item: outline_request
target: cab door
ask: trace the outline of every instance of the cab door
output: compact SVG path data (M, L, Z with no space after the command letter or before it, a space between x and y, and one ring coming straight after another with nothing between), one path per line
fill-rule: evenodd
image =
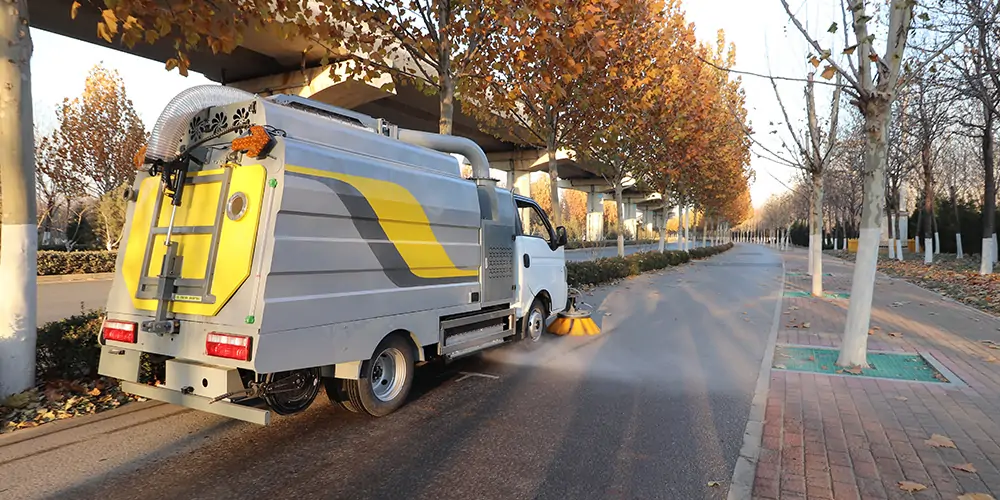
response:
M515 240L515 257L517 261L517 292L518 303L515 308L519 318L529 308L537 295L544 290L551 298L551 313L565 309L567 295L566 270L563 244L544 212L532 199L519 196L515 196L518 218Z

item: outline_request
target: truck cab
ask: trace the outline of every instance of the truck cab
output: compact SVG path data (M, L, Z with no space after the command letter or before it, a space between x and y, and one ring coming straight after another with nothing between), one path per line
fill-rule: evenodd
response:
M516 287L516 309L518 317L532 316L529 311L536 300L544 308L542 312L526 319L529 339L533 341L539 340L540 328L544 330L544 320L548 315L562 311L565 307L568 294L564 246L567 238L565 228L561 226L554 228L543 210L534 199L520 195L514 195L517 216L514 251L517 260Z

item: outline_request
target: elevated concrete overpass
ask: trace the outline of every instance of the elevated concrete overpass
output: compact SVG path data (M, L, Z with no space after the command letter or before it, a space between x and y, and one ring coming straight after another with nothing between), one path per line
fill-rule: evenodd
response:
M244 42L230 53L195 52L189 55L190 69L213 81L263 95L279 93L293 94L385 119L401 127L436 133L440 114L437 96L426 94L404 80L387 73L369 83L344 77L348 63L346 53L326 65L320 63L326 53L306 39L287 39L275 33L253 32L246 34ZM548 170L548 154L512 135L498 137L482 131L476 119L461 110L461 104L456 102L453 133L474 140L487 154L493 168L507 173L506 185L516 193L530 194L529 173ZM131 50L119 42L109 43L96 36L95 27L100 18L100 10L86 3L79 8L75 20L70 17L73 0L31 0L29 16L33 27L162 62L176 56L171 40L161 40L153 44L138 43ZM556 154L561 181L560 188L582 190L588 193L588 240L603 239L603 194L611 192L611 186L600 176L598 167L578 161L573 150L561 149ZM632 235L636 233L636 203L626 202L626 220ZM416 63L401 50L390 63L402 68Z

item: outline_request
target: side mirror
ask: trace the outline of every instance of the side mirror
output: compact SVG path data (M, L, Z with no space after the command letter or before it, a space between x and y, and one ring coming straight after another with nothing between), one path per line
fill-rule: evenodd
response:
M566 230L564 226L558 226L556 229L556 238L557 248L565 246L568 242L568 238Z

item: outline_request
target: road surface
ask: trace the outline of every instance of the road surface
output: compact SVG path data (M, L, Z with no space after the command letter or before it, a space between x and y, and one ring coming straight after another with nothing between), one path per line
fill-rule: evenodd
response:
M60 320L85 310L97 309L105 307L111 287L111 279L107 278L97 280L69 282L39 283L37 294L38 299L37 320L39 325L52 321Z
M658 498L673 499L724 498L742 439L758 371L772 324L781 282L780 256L760 246L739 245L725 254L662 272L649 273L583 297L597 308L603 334L595 337L549 337L534 351L516 343L448 365L421 367L410 403L394 414L377 421L331 407L322 394L306 412L260 427L158 403L138 403L110 413L50 424L0 437L0 498L147 499L337 498L520 499Z
M41 324L62 319L79 313L83 310L97 309L105 306L111 286L111 279L99 279L101 280L58 283L40 283L38 287L38 308L37 321ZM610 257L618 255L616 246L598 248L567 250L566 255L567 261L580 261L589 260L601 257ZM629 245L625 247L626 255L639 251L648 251L656 249L656 244L648 245ZM667 243L666 249L677 249L677 243Z

